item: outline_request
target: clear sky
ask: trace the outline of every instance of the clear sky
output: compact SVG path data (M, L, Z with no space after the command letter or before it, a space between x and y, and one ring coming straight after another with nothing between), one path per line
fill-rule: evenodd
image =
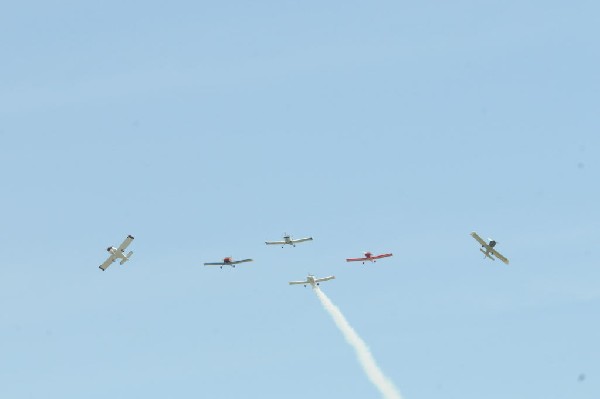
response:
M348 1L170 2L7 1L0 10L0 171L2 185L0 243L0 398L104 398L378 398L351 350L310 289L286 284L310 274L337 276L321 286L369 346L382 369L407 399L520 399L543 398L597 399L600 391L600 272L597 259L600 192L600 74L600 5L595 1ZM131 262L99 271L109 245L118 245L128 233L135 236ZM484 260L470 231L498 240L498 249L511 260L511 266ZM263 243L284 233L314 236L314 241L292 248L266 247ZM395 254L373 265L347 264L343 259L358 256L365 250ZM206 268L201 264L227 256L256 260L233 269Z

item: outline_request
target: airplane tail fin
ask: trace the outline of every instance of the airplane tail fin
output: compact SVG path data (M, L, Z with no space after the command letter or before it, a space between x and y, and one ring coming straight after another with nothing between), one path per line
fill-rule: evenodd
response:
M133 253L133 251L130 251L126 256L125 258L120 261L120 265L122 265L129 260L130 256L131 257Z

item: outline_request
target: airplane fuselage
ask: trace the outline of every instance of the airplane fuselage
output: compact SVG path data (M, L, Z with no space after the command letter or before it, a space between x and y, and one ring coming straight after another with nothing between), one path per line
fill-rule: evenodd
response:
M314 276L308 276L307 279L308 283L313 287L311 288L317 288L315 287L319 284L317 283L316 282Z
M131 252L127 255L126 256L123 250L120 251L116 248L111 246L107 248L107 251L116 257L116 258L121 259L121 264L129 260L129 256L133 253Z
M294 240L290 237L292 236L285 236L283 237L286 245L292 245L294 248L295 246Z
M123 251L118 251L117 248L113 247L109 247L108 249L107 247L107 251L118 258L124 259L125 257Z
M495 260L495 258L491 256L493 254L492 247L493 249L496 244L496 241L489 239L486 247L482 245L482 248L480 250L485 256L486 257L492 260ZM486 248L484 249L486 250L482 249L483 248Z
M291 246L295 247L295 244L293 240L290 235L285 235L284 237L283 235L284 245L293 245Z

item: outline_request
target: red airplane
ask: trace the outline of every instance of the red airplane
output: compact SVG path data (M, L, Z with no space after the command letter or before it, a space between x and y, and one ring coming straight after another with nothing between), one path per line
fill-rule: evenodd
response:
M382 254L374 256L371 252L364 252L364 257L362 258L349 258L345 260L348 262L352 262L361 261L364 265L365 261L376 262L376 259L379 259L393 256L392 252L387 254Z

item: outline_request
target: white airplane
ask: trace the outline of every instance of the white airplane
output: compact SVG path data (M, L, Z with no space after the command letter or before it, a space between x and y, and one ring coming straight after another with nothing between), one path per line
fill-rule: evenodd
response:
M289 285L293 285L302 284L306 287L308 283L309 284L314 288L319 285L320 282L327 281L333 279L335 279L335 276L330 276L322 278L316 278L312 275L310 273L305 281L293 281L289 282Z
M298 243L307 241L311 241L314 239L311 237L297 239L293 239L291 235L284 233L283 237L283 241L265 241L266 245L282 245L282 249L285 245L292 245L294 248L296 243Z
M235 268L235 265L246 262L250 262L254 260L250 259L246 259L234 261L232 257L225 257L222 262L204 263L205 266L218 266L222 269L223 266L227 265L232 267Z
M476 232L472 232L471 235L474 239L480 243L482 247L480 250L486 257L492 260L496 260L491 255L495 256L503 262L508 265L510 261L506 258L496 250L494 249L497 243L497 242L492 239L488 239L488 242L484 241Z
M114 262L118 259L121 259L120 264L121 265L128 261L133 253L133 250L126 254L124 252L125 250L130 244L134 238L132 235L128 235L121 245L117 248L111 247L113 246L107 248L107 251L111 254L107 260L103 264L98 267L104 271Z

